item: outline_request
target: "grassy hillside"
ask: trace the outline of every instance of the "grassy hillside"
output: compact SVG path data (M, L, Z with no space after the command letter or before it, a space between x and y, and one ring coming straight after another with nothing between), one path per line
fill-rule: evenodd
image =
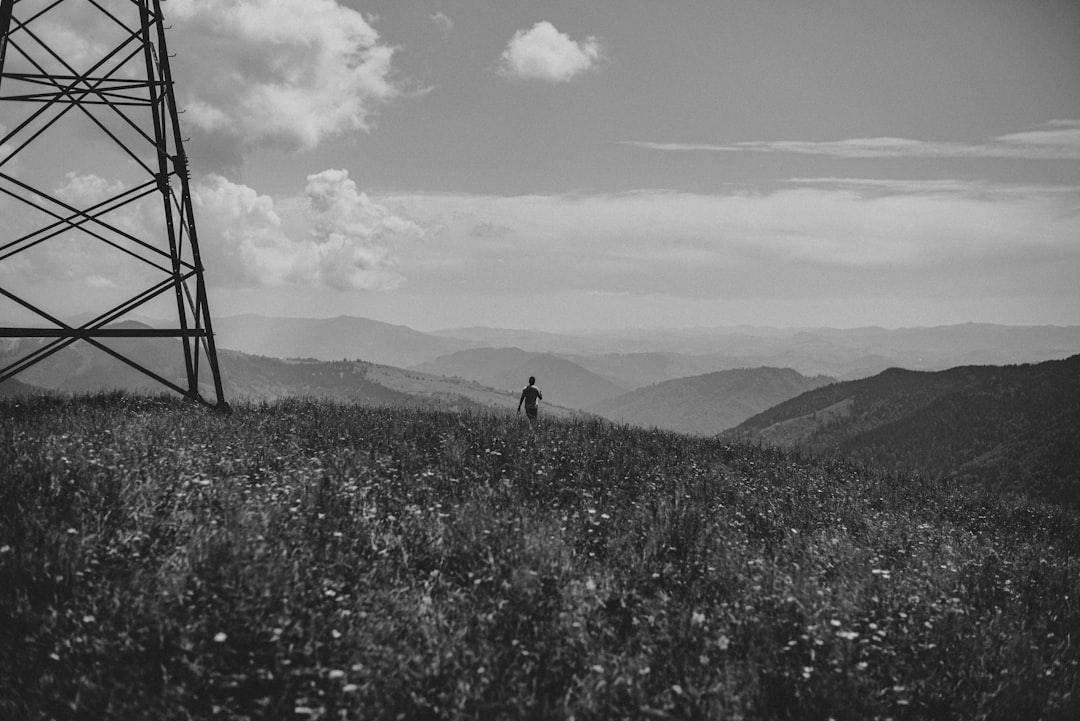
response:
M705 435L712 435L733 427L758 413L809 390L833 381L821 376L808 378L789 368L754 368L722 371L673 380L646 387L591 406L589 410L609 419L634 425Z
M746 421L731 432L729 436L824 452L838 451L858 460L901 473L921 473L933 477L948 475L997 488L1029 493L1080 507L1080 355L1065 360L1018 366L967 366L934 373L892 369L872 378L833 385L804 394Z
M113 395L0 403L0 717L7 719L406 718L1076 719L1080 709L1080 523L1067 512L934 484L878 475L859 466L742 445L618 427L601 421L549 421L536 428L498 416L297 401L241 406L229 417L183 401Z

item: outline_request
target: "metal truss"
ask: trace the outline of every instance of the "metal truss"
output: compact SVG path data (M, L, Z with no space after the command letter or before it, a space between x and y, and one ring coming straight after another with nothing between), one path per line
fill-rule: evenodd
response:
M10 205L33 217L32 226L15 229L0 216L0 265L47 244L75 241L96 253L113 254L142 270L133 274L143 288L112 307L90 310L91 320L70 325L44 309L41 303L3 286L5 276L0 272L0 294L37 318L39 327L0 327L0 338L40 338L37 348L0 369L0 383L11 378L79 340L89 344L178 393L207 404L226 408L197 239L187 160L183 149L160 0L0 0L0 109L17 108L18 121L6 130L0 125L0 192ZM50 143L50 132L60 133L76 121L98 146L108 147L130 180L110 186L108 196L79 204L33 181L27 156ZM105 342L115 338L177 340L168 346L183 356L186 379L175 371L169 379L123 350L139 344L127 343L119 349ZM175 295L176 328L149 328L117 323L155 299L166 298ZM55 16L65 8L93 21L80 29L93 35L74 52L71 42L58 41ZM154 211L154 232L141 232L122 220L133 207L155 207L159 201L163 216ZM129 287L133 277L116 278ZM211 386L216 399L207 400ZM100 38L91 28L101 29Z

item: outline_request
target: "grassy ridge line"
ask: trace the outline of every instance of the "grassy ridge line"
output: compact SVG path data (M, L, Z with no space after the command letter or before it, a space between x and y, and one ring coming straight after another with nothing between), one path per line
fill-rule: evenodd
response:
M0 717L5 718L456 718L1076 718L1080 710L1080 527L1067 512L869 472L856 465L585 420L548 422L536 431L500 416L292 401L241 407L228 418L174 400L113 395L0 403Z

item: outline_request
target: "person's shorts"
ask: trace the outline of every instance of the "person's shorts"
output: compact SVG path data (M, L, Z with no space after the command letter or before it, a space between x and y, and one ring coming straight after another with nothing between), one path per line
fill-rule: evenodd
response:
M538 414L538 408L534 406L535 407L530 407L526 406L525 410L528 417L533 419L537 418Z

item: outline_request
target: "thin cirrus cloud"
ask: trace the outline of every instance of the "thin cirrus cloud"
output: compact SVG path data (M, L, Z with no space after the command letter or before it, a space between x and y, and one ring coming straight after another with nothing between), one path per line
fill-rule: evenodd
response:
M848 158L991 158L1014 159L1080 159L1080 120L1056 120L1046 124L1040 129L1007 134L976 143L945 141L927 141L888 137L857 138L834 141L749 141L721 144L639 141L623 141L622 144L653 150L672 151L787 153Z
M368 130L375 110L401 94L390 78L394 48L380 42L379 34L361 13L332 0L250 0L240 3L215 0L171 0L168 14L183 50L173 62L182 78L182 103L186 108L185 123L240 148L270 144L297 150L313 149L326 137L348 131Z
M977 189L961 184L902 188L802 187L767 193L699 194L651 191L615 195L567 196L400 196L379 201L439 232L402 252L402 267L418 288L449 295L466 286L494 293L565 291L651 293L697 298L821 292L844 288L903 293L941 292L959 287L1009 289L1037 274L1043 287L1074 294L1073 281L1060 271L1080 272L1080 254L1075 248L1080 222L1074 211L1078 193L1044 192L1039 188Z
M509 42L500 60L499 73L505 77L529 80L537 80L555 83L567 82L598 66L604 56L599 38L590 36L579 42L573 40L568 34L560 32L553 24L542 20L529 29L517 31Z

